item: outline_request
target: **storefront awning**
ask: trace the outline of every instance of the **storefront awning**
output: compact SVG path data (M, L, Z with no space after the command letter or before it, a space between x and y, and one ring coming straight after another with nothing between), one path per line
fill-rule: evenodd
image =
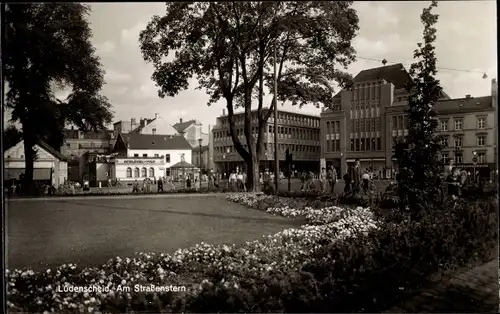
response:
M10 180L14 179L19 180L20 176L20 175L25 173L25 169L23 168L5 168L4 171L4 180ZM50 180L50 176L51 170L50 168L35 168L33 174L33 179L36 180Z

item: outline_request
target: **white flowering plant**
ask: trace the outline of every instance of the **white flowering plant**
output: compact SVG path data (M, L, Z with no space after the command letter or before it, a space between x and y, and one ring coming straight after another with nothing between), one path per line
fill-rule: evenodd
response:
M56 269L43 272L34 272L30 270L14 270L8 273L8 304L10 309L37 312L53 312L82 311L89 312L124 311L128 308L122 304L139 309L145 307L159 310L170 309L181 309L187 306L187 299L194 303L199 293L215 287L219 289L233 289L251 284L263 276L285 275L298 270L309 261L314 252L335 241L342 241L360 234L365 234L377 228L377 223L368 209L347 209L339 207L331 207L320 210L310 208L294 209L283 203L283 207L268 208L267 213L292 218L303 218L309 223L297 229L288 229L273 235L266 236L259 240L248 242L238 247L234 245L211 245L203 242L188 249L180 249L172 254L138 253L132 258L116 257L100 267L82 269L72 264L60 266ZM116 290L118 286L132 286L136 284L185 284L189 282L189 287L185 293L147 295ZM93 291L85 293L58 293L55 287L96 285L109 288L108 292ZM227 198L252 207L260 201L271 198L263 195L234 195Z

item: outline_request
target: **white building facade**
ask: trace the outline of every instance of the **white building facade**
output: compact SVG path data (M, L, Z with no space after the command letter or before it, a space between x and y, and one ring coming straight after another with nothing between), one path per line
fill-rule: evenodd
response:
M33 147L37 153L37 157L34 164L33 180L38 181L49 183L56 187L63 184L68 178L68 168L67 159L61 154L47 144L41 141ZM24 142L20 141L19 143L8 149L4 153L4 180L7 181L20 179L20 175L25 173L26 160L24 154Z
M156 135L131 133L119 135L113 151L113 156L109 161L109 175L111 179L116 179L127 183L148 178L152 180L157 180L160 178L167 178L171 176L170 167L182 160L191 160L192 156L192 151L191 147L184 137L177 135Z

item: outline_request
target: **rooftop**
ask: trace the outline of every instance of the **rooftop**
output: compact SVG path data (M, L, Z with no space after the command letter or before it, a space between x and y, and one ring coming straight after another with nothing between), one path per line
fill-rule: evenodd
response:
M372 81L384 80L394 85L396 89L407 89L408 84L412 84L412 79L402 63L398 63L391 65L385 66L363 70L356 75L353 80L354 83L359 83L363 82ZM448 95L442 91L442 95L441 95L443 99L449 99ZM342 97L340 92L333 97L338 98Z
M180 133L185 131L187 128L193 124L197 123L197 121L193 119L188 121L182 122L183 121L177 123L173 125L174 129L176 129L176 131Z
M462 111L480 111L484 110L493 109L492 96L483 96L481 97L469 97L453 99L441 100L436 103L434 109L435 107L436 112L449 111L459 112Z
M147 150L151 149L162 150L191 150L191 147L187 141L183 136L177 135L153 135L147 134L129 133L127 134L120 134L120 136L123 140L126 146L130 149L142 149Z
M320 119L320 114L307 114L294 112L290 111L282 110L278 109L278 113L284 113L293 115L297 116L308 117L316 118ZM236 116L244 114L244 112L235 112L234 115ZM227 114L219 116L219 118L226 117L227 117ZM261 110L266 111L270 110L268 109L270 108L264 108ZM257 111L257 109L253 110L252 109L252 113L256 113Z

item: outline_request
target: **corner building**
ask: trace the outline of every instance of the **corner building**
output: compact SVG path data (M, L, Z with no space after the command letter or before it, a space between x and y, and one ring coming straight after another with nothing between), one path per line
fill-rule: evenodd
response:
M404 87L411 82L411 78L401 63L362 71L355 78L352 90L342 90L335 98L332 108L324 109L321 115L321 166L334 165L343 175L354 161L359 158L363 169L372 167L375 173L381 177L392 178L397 165L393 157L394 152L393 147L394 139L408 136L406 112L409 94ZM475 98L468 95L464 98L452 99L443 92L435 106L440 123L438 131L447 137L442 141L445 147L441 153L443 161L453 159L458 166L471 167L474 151L478 159L477 168L485 168L484 172L494 169L494 147L496 147L496 140L494 132L496 99L490 96Z
M311 170L317 172L319 168L320 148L320 116L307 115L278 110L278 129L274 130L274 117L273 113L264 125L263 151L260 157L260 170L262 171L267 167L274 173L274 131L278 132L278 143L280 166L280 171L284 171L285 153L287 148L293 156L293 163L296 170L301 171ZM216 125L212 128L213 144L213 158L215 169L213 169L226 174L234 170L238 167L243 170L246 169L246 164L235 149L229 131L229 125L228 116L224 114L217 118ZM245 149L247 149L244 131L244 113L236 113L233 118L235 122L237 136L238 136ZM252 133L257 136L258 127L257 111L252 111ZM265 114L268 109L262 109Z

